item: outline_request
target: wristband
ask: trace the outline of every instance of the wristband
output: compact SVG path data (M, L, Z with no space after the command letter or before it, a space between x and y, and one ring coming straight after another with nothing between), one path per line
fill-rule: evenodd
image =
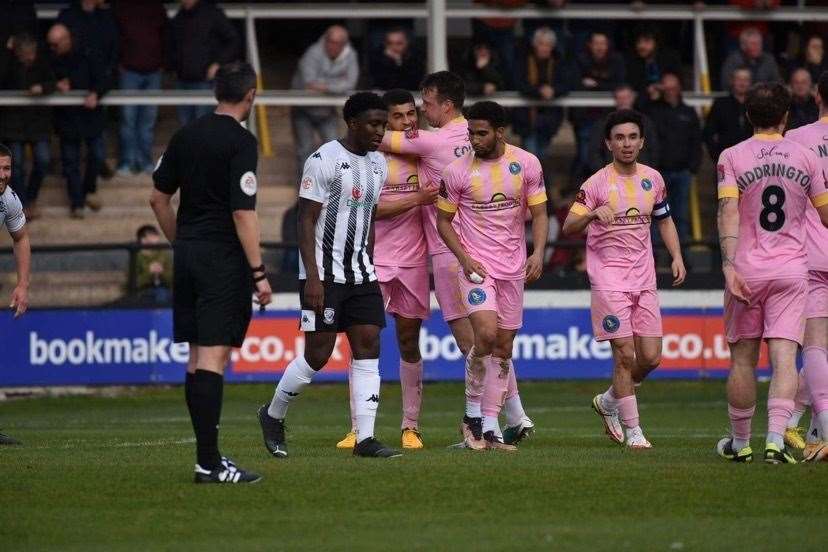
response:
M264 264L261 265L257 267L252 267L251 270L253 273L262 272L262 273L266 272L266 268Z
M266 274L262 274L262 275L253 278L253 282L256 283L257 283L263 280L266 280L267 278Z

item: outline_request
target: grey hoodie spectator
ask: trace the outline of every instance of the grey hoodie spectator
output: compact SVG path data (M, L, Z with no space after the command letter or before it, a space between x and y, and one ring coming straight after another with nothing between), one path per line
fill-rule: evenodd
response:
M168 52L171 67L175 70L178 80L178 88L184 90L210 90L215 75L220 65L234 60L239 56L241 41L235 29L222 10L206 0L181 0L181 8L172 20ZM179 121L183 125L200 116L210 112L213 108L207 104L198 106L178 106Z
M347 30L343 26L335 25L328 28L321 38L307 49L299 60L298 68L292 79L292 88L319 93L344 94L355 88L359 77L359 68L356 52L350 44ZM305 161L320 144L336 139L338 135L338 113L335 107L294 107L291 112L297 163L297 184L301 175Z
M762 35L754 28L746 28L740 34L739 38L740 48L729 55L723 63L721 71L721 89L729 89L733 72L739 68L744 67L750 70L753 82L773 82L782 81L777 61L768 53L763 51L763 42Z

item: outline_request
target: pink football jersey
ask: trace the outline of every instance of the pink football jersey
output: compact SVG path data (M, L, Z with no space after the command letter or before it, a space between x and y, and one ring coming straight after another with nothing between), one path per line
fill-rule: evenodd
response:
M665 185L660 172L637 162L635 175L620 175L611 164L599 170L582 185L571 208L571 212L583 216L603 205L608 205L614 213L614 220L607 225L595 219L587 226L587 270L592 289L608 291L636 291L657 289L651 238L651 218L661 219L670 216Z
M739 238L734 262L736 270L747 280L767 280L807 276L808 258L806 248L806 216L808 197L816 205L828 203L828 192L822 170L815 154L805 146L776 134L756 134L751 138L723 151L717 165L719 198L739 198Z
M417 157L419 181L423 185L439 185L443 169L450 163L471 151L468 135L468 126L465 118L458 117L439 129L431 131L418 130L414 132L386 131L380 150ZM449 251L439 236L436 229L436 206L423 206L423 218L428 249L430 255Z
M420 266L427 263L426 246L421 208L415 207L392 218L375 221L375 236L374 261L375 265L405 267ZM416 160L410 156L385 153L388 169L388 176L382 189L380 202L400 200L405 195L418 192L419 188Z
M481 263L493 278L505 280L523 279L525 275L526 251L525 221L527 208L547 201L540 162L534 155L507 143L504 155L494 160L482 159L471 153L451 163L443 172L438 208L447 212L457 212L458 232L463 247L470 256Z
M806 224L808 264L810 270L819 271L828 271L828 231L822 223L816 210L808 207L806 214ZM801 144L811 149L818 157L823 174L828 173L828 117L824 117L817 122L787 132L785 137Z

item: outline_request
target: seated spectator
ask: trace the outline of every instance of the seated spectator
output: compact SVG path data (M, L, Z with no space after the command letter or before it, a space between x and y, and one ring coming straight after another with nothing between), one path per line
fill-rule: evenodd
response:
M575 68L571 72L573 80L572 90L591 91L612 91L625 80L625 69L623 60L619 54L611 50L609 38L605 33L593 32L588 40L586 50L577 56ZM593 125L607 113L607 108L572 108L570 112L570 119L574 127L576 142L576 156L571 168L571 186L580 186L581 182L589 176L587 173L589 161L589 142Z
M589 170L592 174L612 162L612 155L606 145L604 128L608 114L593 126L590 138L589 153ZM652 167L657 167L660 148L656 128L652 120L646 114L642 113L644 128L644 145L638 157L639 162ZM630 84L622 84L613 91L614 106L615 110L635 108L637 95Z
M497 54L485 43L476 43L467 52L461 74L465 83L466 93L471 96L491 95L504 88L505 79L503 69Z
M663 75L667 73L681 74L681 64L679 56L676 52L662 48L659 44L653 31L645 30L638 33L636 37L634 50L628 54L626 61L626 80L638 94L653 98L657 97L657 88Z
M52 130L52 109L47 106L28 106L22 109L10 107L3 108L0 112L0 138L7 143L12 151L13 164L11 185L23 203L26 216L29 221L40 217L40 211L37 206L39 190L50 164L50 138ZM14 59L1 88L12 90L21 90L32 96L39 96L52 93L55 89L55 79L46 55L41 51L36 39L29 35L22 34L14 37ZM31 147L33 162L27 183L25 165L25 149L27 145Z
M789 112L787 130L794 129L815 122L819 119L819 109L814 96L813 84L810 73L806 68L795 69L791 75L789 83L792 96L792 100Z
M822 37L818 35L813 35L807 39L803 52L792 64L789 70L789 79L795 69L800 68L806 69L810 74L812 83L818 82L820 76L824 71L828 70L828 61L825 56L824 49L824 42Z
M165 305L170 302L173 282L173 271L172 256L168 250L158 249L140 249L137 253L135 259L135 276L136 290L143 302L159 305ZM161 244L163 240L157 228L152 225L143 225L137 230L136 237L138 244L144 246Z
M84 104L54 108L55 126L60 142L61 160L70 200L70 215L74 218L84 218L84 206L96 211L102 207L96 196L97 182L103 148L104 114L98 100L108 91L108 79L103 65L97 57L79 49L67 27L61 24L56 24L48 31L47 40L53 53L52 69L56 79L56 88L61 94L74 90L86 91ZM80 155L82 142L86 145L86 163L82 178L80 170Z
M207 0L181 0L181 8L171 22L168 47L169 65L177 73L177 87L181 90L210 90L217 71L220 65L236 60L241 52L240 39L235 29L222 10ZM177 106L178 119L182 126L203 115L210 113L213 109L212 105Z
M348 32L343 26L335 25L328 28L321 38L307 49L300 59L297 70L293 77L291 85L293 89L310 91L317 93L343 94L355 88L359 77L359 67L356 53L350 44ZM305 161L319 145L338 138L339 115L335 107L293 107L291 111L291 115L296 153L296 183L300 181Z
M752 27L743 30L740 35L739 42L739 50L734 51L727 57L722 66L720 83L721 89L728 89L730 84L733 73L737 68L744 67L750 70L753 82L775 82L781 80L778 64L770 54L763 51L763 37L757 29Z
M540 27L534 31L530 48L525 57L525 61L518 63L515 80L522 95L534 99L551 100L568 94L568 84L565 70L556 49L557 43L557 34L547 27ZM532 107L528 108L517 108L512 111L513 131L521 137L523 148L542 160L550 143L559 130L563 117L563 110L559 107Z
M691 239L690 228L689 198L692 175L697 173L701 162L702 142L700 122L696 110L685 104L682 97L682 85L679 77L671 73L665 73L658 88L659 94L656 100L646 100L641 104L642 111L648 115L655 124L656 132L654 136L645 136L645 140L658 139L660 150L657 168L663 176L668 193L669 202L680 240L685 242Z
M120 30L120 88L126 90L157 90L161 88L161 73L164 57L164 39L167 23L167 12L161 0L142 0L130 2L118 2L115 7L115 16ZM156 105L131 105L122 107L120 127L120 159L117 171L120 176L127 176L135 172L151 173L154 168L152 149L157 111Z
M511 80L514 69L513 64L516 54L515 46L517 39L515 32L515 27L518 20L514 18L505 17L472 19L472 42L477 43L485 43L490 45L491 50L495 52L502 68L502 74L505 80L501 88L512 88ZM500 8L504 10L523 7L528 0L476 0L474 2L492 8Z
M746 68L739 68L733 72L731 83L731 92L728 96L716 98L707 117L703 133L703 138L713 163L717 163L722 151L734 145L751 137L753 133L753 128L747 117L745 103L748 91L752 83L751 71Z
M399 89L416 90L424 75L424 69L422 57L412 50L407 30L397 27L386 32L382 50L376 51L369 57L367 81L369 88L384 90Z

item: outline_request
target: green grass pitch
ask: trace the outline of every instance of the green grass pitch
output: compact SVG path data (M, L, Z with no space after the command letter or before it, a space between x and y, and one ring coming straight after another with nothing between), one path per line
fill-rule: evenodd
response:
M828 465L769 466L760 461L747 465L729 464L716 458L712 447L727 425L723 382L647 382L638 392L643 426L655 449L628 453L604 437L599 421L589 408L591 399L607 382L522 383L522 398L539 431L514 454L447 450L446 446L458 440L457 426L462 410L462 387L458 383L425 385L422 424L427 449L390 460L357 459L333 446L348 428L346 389L343 385L313 385L294 403L288 421L289 459L269 459L262 445L255 409L272 394L272 385L226 386L221 439L222 452L266 478L253 486L196 486L191 483L194 448L182 390L146 388L118 397L73 397L13 401L0 405L0 425L25 446L0 448L0 549L5 550L406 550L824 550L828 541ZM384 384L377 434L385 442L399 446L399 385ZM754 448L760 458L765 426L764 408L756 409Z

